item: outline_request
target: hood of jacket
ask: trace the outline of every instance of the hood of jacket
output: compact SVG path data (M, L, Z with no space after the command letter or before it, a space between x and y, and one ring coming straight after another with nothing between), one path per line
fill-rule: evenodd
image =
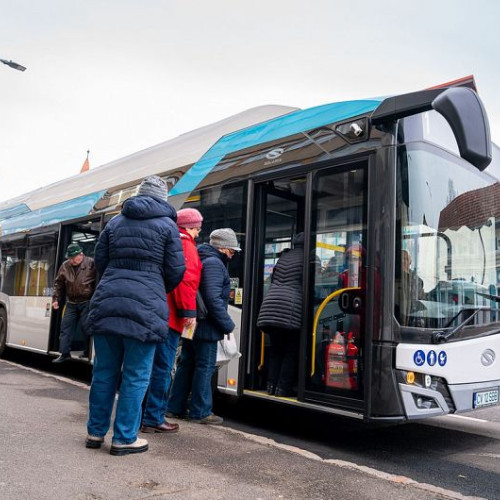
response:
M228 260L227 256L219 251L218 249L207 243L203 243L197 247L200 258L202 261L209 257L216 257L220 259L225 265Z
M175 209L167 202L158 198L147 196L136 196L128 199L123 203L122 214L127 217L134 219L149 219L159 217L168 217L176 223L177 217Z

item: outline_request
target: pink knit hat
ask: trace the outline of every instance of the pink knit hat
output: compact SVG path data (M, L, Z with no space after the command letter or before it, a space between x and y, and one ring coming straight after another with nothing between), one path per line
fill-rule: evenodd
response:
M203 220L201 213L197 210L193 208L187 208L177 211L177 226L185 228L196 228L200 227Z

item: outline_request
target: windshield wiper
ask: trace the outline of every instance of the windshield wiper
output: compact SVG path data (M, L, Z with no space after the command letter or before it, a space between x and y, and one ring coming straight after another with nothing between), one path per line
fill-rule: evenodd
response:
M461 309L448 323L445 328L449 327L457 317L461 314L466 311L475 311L469 317L452 330L446 332L441 330L433 332L432 340L435 344L448 342L447 341L461 331L464 327L472 321L479 312L484 311L491 311L491 308L477 307L467 307Z

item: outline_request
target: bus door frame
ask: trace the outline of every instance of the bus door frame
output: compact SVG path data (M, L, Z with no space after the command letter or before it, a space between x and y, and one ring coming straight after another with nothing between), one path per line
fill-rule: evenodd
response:
M311 264L307 257L311 255L312 241L311 235L312 227L312 198L313 184L317 174L340 174L359 167L365 171L365 182L366 190L365 205L366 241L364 245L367 257L364 263L366 271L365 313L362 363L364 372L362 381L363 386L360 398L352 397L349 393L343 394L325 394L306 389L306 379L308 366L306 364L309 346L307 334L302 334L301 341L300 357L299 388L299 400L310 403L314 403L350 411L363 411L365 415L371 398L372 342L372 336L367 333L372 331L373 319L373 294L372 290L374 285L373 267L374 263L374 246L371 240L370 221L371 192L370 187L370 172L371 156L364 155L359 157L347 159L343 158L335 162L330 162L325 165L316 166L309 174L306 197L305 232L306 237L304 251L306 270L304 274L304 304L303 317L307 317L311 300ZM312 322L310 317L305 325L306 329L312 328Z
M347 396L330 396L319 399L310 396L316 393L306 390L306 377L309 324L304 324L301 333L299 352L298 402L305 402L342 409L362 411L366 418L370 414L371 406L373 375L373 335L372 331L374 323L373 312L373 298L375 254L375 235L372 229L375 215L372 211L375 194L370 187L374 177L371 171L375 162L372 153L365 153L354 158L343 158L336 161L323 162L299 169L292 173L285 171L260 174L249 180L247 200L247 235L245 249L244 282L247 288L253 291L249 300L244 301L243 306L240 349L241 353L237 392L238 396L242 396L246 389L247 377L255 377L252 367L255 351L249 347L255 343L257 312L260 304L259 300L261 291L258 287L260 278L256 272L260 267L263 249L261 248L263 235L262 230L257 231L258 222L264 219L264 193L263 184L269 181L301 176L306 177L306 191L304 199L304 232L305 236L304 253L304 293L303 316L307 317L311 296L310 284L311 274L309 257L311 250L312 208L313 182L316 174L325 170L342 171L358 166L366 170L366 237L367 259L364 264L367 272L367 285L365 299L365 322L363 348L363 363L364 367L362 395L358 400Z

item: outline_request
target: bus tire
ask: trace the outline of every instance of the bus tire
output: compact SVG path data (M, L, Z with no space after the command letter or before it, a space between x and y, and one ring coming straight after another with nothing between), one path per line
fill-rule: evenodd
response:
M2 356L5 350L6 345L7 333L7 314L5 309L1 307L0 308L0 357Z

